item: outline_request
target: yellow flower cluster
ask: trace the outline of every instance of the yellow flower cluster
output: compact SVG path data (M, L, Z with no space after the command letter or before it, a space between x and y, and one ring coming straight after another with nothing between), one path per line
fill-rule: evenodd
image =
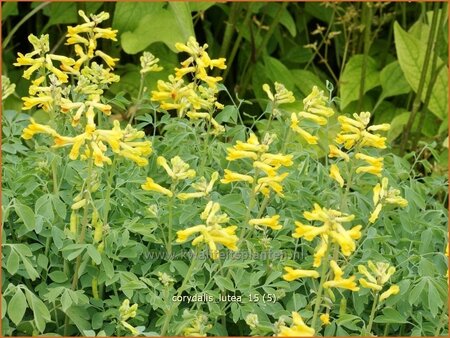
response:
M128 299L125 299L119 309L119 320L122 326L129 330L132 335L135 336L140 334L140 332L134 327L127 322L128 319L136 317L138 305L134 303L131 307Z
M273 106L272 107L274 116L280 116L281 114L278 108L279 104L290 103L295 102L295 98L292 91L287 90L285 86L281 83L275 82L274 84L275 90L275 94L273 94L269 85L265 83L262 88L266 93Z
M296 228L293 237L298 238L304 238L308 241L312 241L315 237L320 236L321 241L316 250L314 256L314 261L313 266L318 267L321 265L322 259L327 252L330 241L337 243L345 256L349 256L356 248L355 240L359 239L361 236L361 225L355 226L349 230L346 230L341 223L353 221L355 215L348 215L336 210L323 208L316 204L314 204L314 209L310 212L307 211L303 214L306 219L310 221L318 221L323 223L323 225L318 227L310 225L304 225L303 223L296 221Z
M172 180L175 184L176 183L181 180L190 179L195 177L196 173L194 169L190 169L190 166L186 163L178 156L173 157L170 161L172 166L169 166L167 159L160 155L157 159L157 165L163 167L167 174ZM170 197L174 196L174 192L154 182L153 178L147 177L146 183L141 186L144 190L151 191L155 191Z
M381 181L381 185L379 182L373 189L373 200L375 208L370 217L369 220L370 223L374 223L378 218L383 206L389 204L397 205L401 207L405 207L408 205L408 201L400 196L400 192L398 189L390 188L388 189L388 177L383 177Z
M85 22L74 27L68 26L67 42L66 45L74 45L75 52L78 58L72 67L65 67L66 70L77 74L82 65L96 56L100 57L110 68L115 68L115 63L120 59L113 58L102 51L97 49L98 39L107 39L116 41L117 30L113 30L110 28L101 28L97 26L102 22L108 20L110 15L106 12L102 12L96 15L92 14L91 13L90 18L81 10L77 12Z
M371 271L370 273L364 265L358 265L358 271L368 279L360 278L359 281L361 286L369 289L373 290L378 293L382 290L384 286L395 272L396 271L395 267L391 266L387 263L379 262L375 264L369 260L368 262L368 266ZM389 289L381 294L379 300L382 301L393 295L397 294L400 290L398 285L391 285Z
M279 331L277 335L279 337L310 337L314 336L315 330L312 328L307 326L303 320L300 314L296 312L292 312L292 325L288 328L285 324L281 325Z
M200 217L205 223L188 228L177 232L177 243L182 243L187 241L191 235L198 234L196 238L192 240L192 245L195 246L201 243L206 243L209 248L211 256L214 260L219 258L219 251L217 248L217 243L221 244L230 250L237 251L238 249L236 244L239 239L235 234L237 226L222 227L222 224L229 222L229 217L224 213L220 213L220 204L215 202L210 201L206 206Z
M369 126L371 114L368 112L362 112L359 114L353 114L353 118L345 116L339 116L338 120L341 126L341 129L334 142L349 151L354 149L354 159L363 161L365 165L361 165L356 169L356 173L369 173L381 177L383 168L383 157L374 157L360 152L362 148L369 147L381 149L386 149L386 138L377 133L373 134L372 132L382 131L386 131L390 129L390 124L384 124ZM350 160L349 154L334 144L329 145L329 158L340 158L347 162ZM344 181L340 174L339 168L337 164L333 164L330 169L330 177L337 181L342 188L344 185Z
M257 183L255 186L255 193L259 192L268 197L272 190L280 197L284 197L283 190L281 183L288 175L288 173L279 174L278 171L282 166L287 167L293 165L293 155L284 155L280 153L276 154L268 153L269 145L265 143L260 143L256 135L252 133L246 142L238 141L233 147L227 148L227 160L232 161L249 158L253 161L254 176L234 172L230 170L225 170L225 175L221 182L225 184L233 182L243 181L252 184L259 175L257 174L262 172L265 176L257 179Z
M190 321L189 326L184 328L183 331L183 335L187 337L203 337L207 336L206 332L210 329L211 329L212 325L208 323L208 317L204 314L199 314L194 316L194 318Z
M151 53L147 51L146 50L140 58L141 66L140 74L144 74L150 72L158 72L160 71L164 68L158 65L159 59L160 58L157 58Z
M299 125L302 119L305 120L309 120L321 126L327 124L328 118L335 114L332 108L326 106L327 99L323 92L319 90L317 86L314 86L311 93L303 100L304 110L298 113L291 113L291 129L302 137L309 144L317 144L318 140L318 136L314 136Z
M30 139L36 134L43 133L52 136L54 143L53 147L58 148L68 146L72 146L69 156L70 160L75 160L79 157L81 151L81 159L93 158L95 166L102 167L104 163L111 164L111 159L106 155L107 149L107 143L113 152L121 156L131 160L140 166L144 166L149 163L145 157L152 153L151 141L137 141L145 136L143 131L138 131L129 125L125 129L121 129L119 121L114 121L114 127L110 130L106 130L98 129L92 132L87 131L74 137L62 136L49 126L36 123L32 118L31 123L23 131L22 138L26 139Z
M188 53L189 57L185 61L181 62L181 68L175 68L175 75L170 75L167 81L158 80L157 85L157 90L152 91L151 100L159 102L162 109L169 110L176 110L179 117L187 116L192 120L202 119L210 123L213 128L213 134L219 134L224 132L224 127L219 124L212 116L216 109L222 109L223 105L217 102L217 97L218 89L217 84L222 78L208 75L207 70L215 68L222 69L226 69L225 58L211 59L206 51L207 44L200 46L194 37L189 37L187 44L177 43L175 46L178 51ZM185 84L184 77L188 76L189 82Z
M347 289L353 291L357 291L360 289L357 286L355 281L356 277L352 276L348 278L343 278L343 271L338 265L335 260L331 260L330 262L330 266L333 272L333 279L331 280L326 281L323 285L324 288L340 288Z

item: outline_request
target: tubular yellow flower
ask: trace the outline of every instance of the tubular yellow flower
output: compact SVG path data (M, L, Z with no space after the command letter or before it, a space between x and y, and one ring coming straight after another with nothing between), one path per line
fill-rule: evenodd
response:
M232 182L243 181L247 182L251 184L254 180L252 176L237 173L227 169L224 170L225 174L223 179L221 179L221 181L222 183L227 184Z
M30 124L23 130L22 137L23 138L27 140L30 139L36 134L42 133L51 135L52 136L56 136L58 135L56 131L52 128L49 126L36 123L34 119L30 117Z
M165 188L158 184L156 184L152 178L147 177L146 182L145 184L141 185L141 186L143 190L151 191L155 191L171 197L173 196L173 193L169 190Z
M379 299L380 301L381 302L388 298L389 297L393 295L395 295L399 293L400 289L398 285L392 285L389 289L381 294Z
M269 153L265 153L260 156L261 161L269 165L277 167L282 166L288 167L293 165L293 155L274 154Z
M297 114L298 117L310 120L318 124L319 125L326 125L328 121L325 117L313 114L306 112L302 111L298 113Z
M326 232L328 232L329 229L327 225L321 226L322 227L317 227L309 225L305 225L300 222L296 221L295 220L296 227L295 232L292 236L295 238L304 238L308 241L312 241L315 237L322 234Z
M273 230L278 230L282 228L282 226L279 222L280 215L275 215L274 216L263 218L257 219L253 219L249 220L249 224L255 226L255 225L262 226L270 227Z
M283 84L276 82L274 83L275 89L275 95L271 93L270 87L267 83L263 85L263 89L266 93L271 101L276 105L282 104L285 103L291 103L295 101L294 95L293 95L292 91L287 90Z
M207 226L203 225L198 225L183 230L177 231L177 238L176 242L178 243L182 243L188 240L189 237L194 234L205 230Z
M292 323L291 327L286 327L285 325L281 325L279 333L278 332L277 336L282 337L310 337L314 336L315 330L312 328L307 326L304 322L301 316L296 312L292 312Z
M359 167L356 169L356 173L368 173L381 177L381 173L383 169L383 158L381 157L376 158L371 156L366 155L361 153L354 154L356 159L360 159L365 161L370 165L368 166L363 166Z
M329 176L333 179L339 183L340 187L343 187L344 185L344 181L341 175L338 167L336 164L332 164L330 168L330 174Z
M189 193L181 193L177 194L177 198L181 200L185 200L202 197L206 196L206 193L204 192L193 192Z
M338 157L344 159L347 163L350 159L350 158L348 154L344 152L334 145L329 145L329 152L328 157L333 158Z
M271 176L275 176L277 172L275 171L280 167L274 167L268 164L264 163L260 161L254 161L253 163L253 167L262 170L266 175Z
M227 148L227 152L228 154L226 158L228 161L232 161L245 158L250 158L254 160L257 160L258 157L256 153L249 151L237 150L233 148Z
M323 258L325 255L328 248L328 235L324 234L320 243L316 249L316 250L313 257L314 259L313 263L313 267L317 267L316 268L320 266Z
M297 115L294 113L292 113L291 118L291 126L290 124L291 129L302 137L309 144L317 144L318 142L318 137L312 135L300 127L299 127L298 123L299 123Z
M369 282L362 278L358 280L360 281L359 282L362 287L370 289L377 291L381 291L383 287L375 283Z
M328 288L331 287L348 289L352 291L358 291L359 289L354 281L356 277L354 276L350 276L352 277L346 279L342 278L343 274L343 273L342 269L338 266L335 260L331 260L330 262L330 266L333 271L334 275L334 279L328 281L323 284L324 288Z
M374 223L377 220L382 209L382 204L380 203L381 204L377 204L374 210L371 214L369 220L370 223Z
M319 275L320 276L318 272L314 270L308 270L294 269L290 267L284 267L285 272L287 273L283 275L283 279L287 281L292 281L297 279L306 277L313 278L319 278Z

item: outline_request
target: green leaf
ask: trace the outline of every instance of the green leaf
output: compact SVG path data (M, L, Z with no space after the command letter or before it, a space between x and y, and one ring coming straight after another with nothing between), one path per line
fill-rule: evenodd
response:
M235 106L233 105L226 105L223 110L215 116L215 120L219 123L228 122L231 120L236 125L239 112Z
M29 306L33 311L34 316L34 320L36 327L40 333L43 333L45 330L46 323L51 321L51 317L49 311L45 305L37 296L33 294L30 290L26 289L25 291Z
M67 275L64 272L60 271L54 271L50 273L49 273L48 277L49 276L51 280L57 283L63 283L67 281L68 279Z
M52 195L51 201L52 200L53 207L56 212L61 219L65 219L66 217L66 204L62 201L61 200L59 195Z
M12 246L11 249L9 256L7 260L6 267L8 272L12 275L14 275L17 271L19 267L20 259L20 258L16 251L15 251Z
M349 103L359 99L361 84L361 75L364 62L364 55L354 55L349 60L344 69L339 81L340 82L341 102L341 109L344 109ZM370 90L376 87L380 84L380 75L377 69L377 65L374 59L367 55L366 60L366 68L364 82L364 94Z
M61 307L62 311L66 313L67 311L67 309L69 309L73 302L71 296L70 298L70 294L69 290L66 289L62 295L60 299Z
M399 24L395 21L394 29L395 44L399 63L406 79L415 92L417 93L419 87L422 70L424 65L425 55L428 51L423 42L401 28ZM433 87L428 108L434 114L441 119L447 116L448 110L448 76L448 68L438 56L437 66L440 70L435 81L431 84ZM430 63L425 77L425 81L421 97L422 102L424 102L428 88L430 84L431 72L431 63ZM433 58L433 53L431 53L430 60Z
M138 25L134 30L124 32L121 36L121 43L125 52L129 54L135 54L141 51L154 42L163 42L172 50L176 53L175 43L180 42L186 42L190 36L195 36L191 15L188 3L176 2L170 2L167 7L165 3L155 3L154 9L146 15L141 18Z
M49 8L44 11L49 17L48 26L57 24L61 24L76 23L78 18L76 2L54 2L49 5Z
M403 129L403 127L407 124L409 117L411 113L407 111L404 112L399 114L398 114L393 118L391 122L390 121L391 126L387 134L387 138L388 142L389 143L393 141L402 133Z
M321 79L311 71L299 69L290 70L293 77L295 86L303 93L305 97L311 93L313 86L317 86L321 90L327 93L326 87Z
M403 324L408 322L406 318L396 310L392 308L388 307L383 309L383 315L377 316L374 320L375 323L383 323L387 324L388 323L399 324Z
M215 277L214 275L214 279L217 285L221 290L225 290L234 291L235 289L233 283L228 279L224 277L216 275Z
M87 248L87 252L88 254L92 259L94 261L96 265L100 265L101 263L101 256L99 252L97 250L93 245L88 245Z
M428 306L430 310L431 315L435 318L439 311L439 307L440 309L444 303L442 298L439 294L435 286L430 282L428 282Z
M394 61L384 67L380 73L380 82L382 87L382 91L381 98L385 98L409 93L411 88L404 76L401 68L398 61Z
M115 7L114 17L112 23L112 27L118 30L119 34L123 33L127 31L134 31L138 26L142 18L146 15L156 11L160 10L162 3L140 2L118 2Z
M101 263L105 273L108 278L112 278L114 275L114 266L104 252L102 255Z
M19 14L18 7L18 3L16 2L4 2L6 3L2 4L2 19L3 23L9 16L14 16Z
M34 230L36 225L35 220L35 215L32 209L29 207L23 204L18 200L16 199L14 204L15 210L20 219L22 220L28 230L30 231Z
M9 302L8 307L7 313L9 317L16 326L20 323L25 313L27 306L26 298L24 294L20 288L16 288L16 292Z
M67 315L70 319L77 327L80 332L90 329L90 324L88 320L89 318L89 314L85 309L84 307L71 306L66 312Z
M292 37L295 37L297 32L296 29L296 24L289 11L288 8L284 8L279 14L279 19L280 24L286 28ZM264 9L263 12L274 19L275 15L279 12L279 6L282 6L282 4L270 3L268 3Z

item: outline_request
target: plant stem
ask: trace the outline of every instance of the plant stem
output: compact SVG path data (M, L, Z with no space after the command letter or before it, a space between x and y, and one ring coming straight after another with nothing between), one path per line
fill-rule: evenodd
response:
M193 273L194 268L197 262L198 253L199 251L198 246L197 248L192 259L191 265L190 265L185 277L183 280L182 284L178 290L177 289L176 297L180 296L185 289L186 289L186 285L191 277ZM166 312L166 317L161 330L161 336L165 336L167 332L171 319L178 304L174 302L167 313Z
M325 283L326 279L327 271L329 260L329 255L330 247L328 246L326 253L324 256L322 260L322 268L320 278L320 282L319 287L317 292L316 301L314 307L313 317L312 320L311 327L317 331L316 324L317 319L321 305L323 289L323 284Z
M13 36L22 25L35 14L41 10L45 7L51 3L49 2L42 2L42 3L32 10L20 20L18 24L14 26L14 27L8 35L3 42L2 47L3 51L6 48Z
M365 89L365 83L367 63L370 46L371 45L370 38L371 31L372 11L372 7L365 2L363 5L363 11L362 15L365 21L364 34L364 47L363 62L361 70L360 86L359 95L358 105L357 111L361 111L363 104L363 100Z
M427 89L423 107L419 113L419 124L418 122L413 148L416 148L419 140L422 128L424 124L426 108L428 108L431 97L433 87L434 87L437 77L441 70L445 66L443 62L437 69L438 54L435 49L437 41L440 41L441 37L441 29L444 25L444 23L446 16L443 14L447 12L448 4L444 3L440 13L438 26L436 34L433 38L433 42L432 51L434 52L431 67L431 74L430 83Z
M168 198L168 210L169 214L168 227L168 240L166 244L168 254L171 255L172 251L172 238L173 218L173 207L175 195L175 190L176 184L174 181L171 186L172 196Z
M431 58L434 33L436 29L437 25L438 9L440 4L437 1L434 5L433 10L434 11L427 43L424 60L419 83L416 95L413 103L413 107L410 115L406 125L403 132L403 135L400 147L400 154L403 155L406 151L408 139L416 116L419 109L425 84L428 71L428 66Z
M370 316L369 318L369 322L366 331L367 329L366 334L370 335L371 330L372 328L373 322L378 304L379 294L377 291L375 294L373 303Z
M85 207L84 205L84 210L82 222L82 227L80 235L77 242L79 244L83 244L85 239L86 230L88 222L88 215L90 203L90 192L92 173L93 166L93 162L92 158L89 158L88 163L88 168L85 188L84 197L87 201ZM79 277L79 269L81 262L81 254L77 257L72 284L72 290L76 290Z

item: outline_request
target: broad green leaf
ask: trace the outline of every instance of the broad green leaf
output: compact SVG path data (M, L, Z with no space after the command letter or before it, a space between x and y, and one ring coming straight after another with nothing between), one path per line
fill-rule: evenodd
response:
M185 43L190 36L195 36L192 20L188 3L176 2L170 2L166 9L164 3L158 3L159 6L154 8L151 12L141 18L137 27L132 31L126 31L121 36L121 43L124 51L130 54L135 54L141 51L154 42L162 41L172 50L176 52L175 45L178 42Z
M66 215L67 207L63 201L61 200L59 195L52 195L52 201L53 207L56 212L61 219L65 219Z
M435 286L430 282L428 282L428 306L430 310L431 315L435 318L439 311L439 307L440 309L444 303L442 298L439 294Z
M2 19L3 23L9 16L14 16L19 14L18 7L18 3L16 2L6 2L2 4Z
M156 11L160 10L163 4L155 2L117 2L112 23L112 27L118 30L119 35L127 31L134 31L138 27L139 23L144 16L148 14L151 14Z
M423 42L401 28L399 24L395 21L394 30L395 44L399 63L406 79L416 93L419 87L422 69L424 65L425 55L427 51ZM444 65L442 60L438 57L437 66L440 70L436 79L432 84L432 89L428 109L434 114L442 120L448 114L448 67ZM431 74L431 62L426 73L424 86L421 97L422 102L424 102L428 88L430 84ZM433 56L432 52L430 61Z
M359 99L361 84L361 75L364 62L364 55L355 55L350 58L345 67L339 81L340 82L341 104L341 109L344 109L349 103ZM364 81L364 94L370 90L376 87L380 84L380 75L377 69L377 65L375 60L367 55L365 68L366 66Z
M16 199L14 204L16 213L23 222L28 230L30 231L34 230L36 225L35 220L35 215L32 209L29 207L23 204L18 200Z
M24 294L20 288L16 288L16 292L9 302L8 307L7 313L9 317L16 326L20 323L25 313L27 306L26 298Z
M14 275L17 271L19 267L20 259L18 254L11 246L11 250L6 263L6 267L8 272L12 275Z
M313 86L317 86L321 90L322 90L327 94L327 90L325 85L319 77L312 72L307 70L297 69L293 69L295 70L291 70L291 75L292 74L295 86L303 93L305 97L311 93Z
M407 124L409 117L411 113L406 111L404 112L399 114L394 117L390 123L391 124L391 128L389 130L387 134L387 138L388 142L389 143L393 141L402 133L403 129L403 127Z
M192 1L194 2L189 2L189 4L191 12L204 11L206 10L215 4L215 2L210 2L196 1Z
M411 305L416 303L417 300L421 295L427 282L425 278L422 279L422 280L413 287L409 293L408 301Z
M233 105L228 105L224 107L224 109L215 116L215 120L219 123L226 122L230 121L236 125L239 112L235 106Z
M292 37L295 37L297 32L296 29L296 24L291 14L288 9L289 8L283 8L285 9L281 11L279 15L279 23L286 28ZM273 18L279 11L279 6L282 6L282 4L270 3L268 3L264 9L263 12Z
M384 67L380 73L380 81L382 88L382 92L381 97L384 98L410 93L411 88L404 76L401 68L397 60Z
M73 302L71 297L70 296L70 290L66 289L63 294L62 293L60 300L62 312L66 312L68 308L69 309Z
M89 317L89 313L86 311L84 307L81 307L73 306L68 309L67 309L66 313L67 315L70 319L77 327L80 332L90 329Z

